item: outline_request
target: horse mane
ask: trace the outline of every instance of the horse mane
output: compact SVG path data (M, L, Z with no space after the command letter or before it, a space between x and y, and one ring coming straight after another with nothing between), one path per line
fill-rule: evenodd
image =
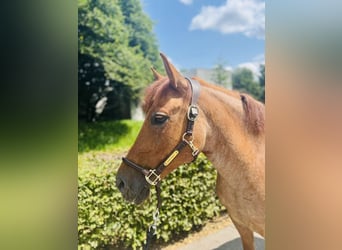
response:
M201 79L197 77L193 77L203 85L210 88L224 93L232 97L239 98L241 99L242 104L244 112L244 121L249 131L256 135L260 134L260 133L264 132L265 128L265 110L264 105L256 100L248 94L242 93L236 91L228 90L220 86L214 84L210 84Z
M249 95L244 93L241 93L237 91L228 90L220 86L213 84L208 83L205 81L197 77L192 78L196 80L202 85L207 87L224 93L230 96L241 100L244 112L244 121L248 130L253 134L257 135L263 133L265 129L265 109L263 104L259 102ZM145 93L145 97L142 104L142 108L145 114L146 114L152 105L156 98L161 98L161 95L165 94L165 88L169 88L169 85L164 83L169 79L165 77L155 82L146 89Z
M245 115L245 122L247 126L247 127L252 133L257 135L264 132L265 128L265 109L263 104L257 101L253 98L250 96L246 94L240 94L241 100L242 102Z

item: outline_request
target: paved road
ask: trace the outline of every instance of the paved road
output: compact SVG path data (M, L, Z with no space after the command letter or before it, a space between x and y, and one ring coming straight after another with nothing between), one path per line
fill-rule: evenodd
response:
M179 248L179 250L243 250L240 238L238 233L234 226L231 225L225 228L224 228L219 231L202 238L183 247ZM255 240L256 250L265 250L265 242L263 238L255 233Z

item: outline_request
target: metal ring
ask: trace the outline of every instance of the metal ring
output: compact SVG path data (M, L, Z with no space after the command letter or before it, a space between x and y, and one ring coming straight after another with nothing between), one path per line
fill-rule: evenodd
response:
M194 136L189 134L190 133L185 132L182 137L182 140L186 142L188 144L191 142L192 143L194 139ZM189 140L188 140L184 137L189 136L192 138Z

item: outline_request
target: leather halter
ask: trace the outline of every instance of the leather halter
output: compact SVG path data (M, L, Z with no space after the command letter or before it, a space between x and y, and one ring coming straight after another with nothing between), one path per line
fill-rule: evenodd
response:
M172 161L178 156L180 152L184 147L188 145L192 151L193 160L195 160L199 154L199 150L194 146L193 141L194 140L193 133L193 129L195 121L199 113L199 108L198 110L197 102L200 92L200 84L195 80L186 77L191 87L192 96L191 97L191 102L188 108L187 113L187 125L186 130L181 139L181 140L175 148L156 168L152 169L147 169L131 161L124 157L122 159L125 164L135 169L140 172L144 175L147 182L151 185L156 186L161 180L161 174Z

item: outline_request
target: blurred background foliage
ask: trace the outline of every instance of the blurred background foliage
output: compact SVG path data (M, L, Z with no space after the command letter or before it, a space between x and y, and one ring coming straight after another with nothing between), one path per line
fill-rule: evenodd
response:
M250 69L246 68L239 68L235 69L232 75L233 87L233 89L237 90L243 93L248 93L258 100L265 103L265 65L261 63L259 70L259 74L258 79L255 79L253 73Z
M143 11L140 0L115 0L111 1L99 0L78 0L78 120L92 121L128 119L132 118L132 112L138 104L141 97L141 91L152 81L151 66L163 73L162 63L160 59L158 46L153 29L153 23ZM250 93L259 100L264 101L264 83L255 80L252 71L246 68L233 70L233 88L239 90ZM221 72L225 65L219 64L214 69L218 84L224 85ZM260 75L264 70L264 65L260 70Z
M79 0L78 3L78 80L78 112L80 120L94 121L98 119L100 114L102 120L131 118L131 105L135 105L138 103L141 91L146 85L152 81L152 75L149 68L153 66L160 70L162 65L159 56L158 48L154 33L152 31L152 22L146 14L142 11L141 2L138 0L115 0L111 1L99 0L94 1L90 0Z

